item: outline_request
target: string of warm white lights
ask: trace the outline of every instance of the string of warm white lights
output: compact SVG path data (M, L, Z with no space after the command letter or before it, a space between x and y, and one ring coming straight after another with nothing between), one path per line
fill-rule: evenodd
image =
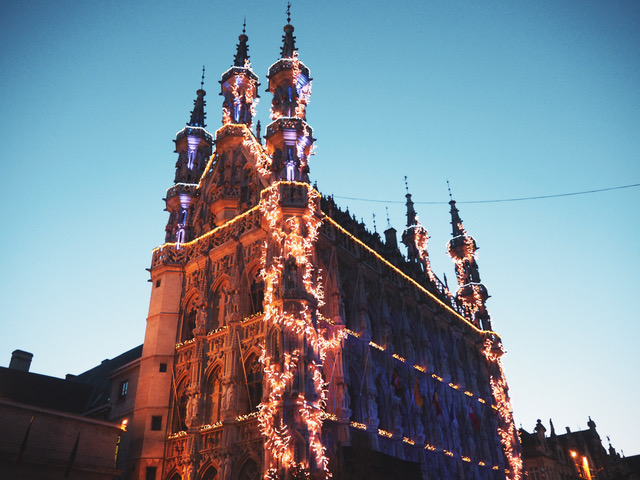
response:
M263 380L267 397L260 406L258 418L261 431L265 439L265 449L267 456L265 479L273 478L282 467L308 474L311 468L307 458L295 459L293 431L283 421L285 405L283 395L290 387L294 378L311 379L312 392L306 392L302 387L294 400L298 414L306 431L310 451L314 456L315 463L325 474L325 478L330 477L326 447L322 444L321 431L327 394L326 386L322 376L322 367L328 350L340 346L341 335L325 338L326 330L315 319L321 318L319 310L325 302L321 276L311 261L321 222L318 213L319 194L306 183L294 182L278 182L263 190L261 196L260 209L266 221L270 242L265 242L261 262L261 275L264 282L264 320L267 325L281 328L284 334L292 337L293 344L299 346L290 353L284 351L284 363L268 354L266 344L262 350L260 360L263 365ZM306 200L302 214L285 217L281 205L281 188L295 190L299 197ZM302 299L296 302L284 302L280 300L286 290L298 291L302 285L304 292L315 300L314 306ZM303 360L301 351L306 353Z
M503 447L503 451L511 468L510 472L512 480L521 480L523 477L523 463L520 451L517 433L513 419L512 411L509 397L507 391L508 389L500 358L503 353L501 345L497 339L487 335L483 352L486 359L494 365L498 373L498 376L491 375L490 380L490 384L494 401L496 405L500 420L497 431Z
M451 382L447 383L444 379L444 377L439 375L435 372L422 365L412 364L403 357L395 353L391 354L387 352L386 348L371 341L367 342L370 347L386 353L396 360L409 366L435 380L445 385L458 392L462 393L471 398L475 398L480 403L496 409L496 407L487 401L478 394L467 390L462 390L462 386ZM360 335L346 328L344 330L346 334L352 337L357 338L362 340Z
M449 305L441 300L418 282L404 273L404 272L387 260L381 255L358 238L350 233L343 227L329 216L325 216L324 219L326 221L363 248L370 254L386 265L389 268L401 276L404 280L413 285L457 318L465 323L474 330L479 333L484 332L471 323L456 311Z

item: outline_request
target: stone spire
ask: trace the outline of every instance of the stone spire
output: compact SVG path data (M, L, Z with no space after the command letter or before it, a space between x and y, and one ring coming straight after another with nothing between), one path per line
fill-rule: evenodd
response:
M291 4L288 2L287 9L287 24L284 28L285 35L283 35L283 45L281 48L281 58L293 58L296 51L295 45L295 41L296 37L293 36L294 28L291 24L291 20L290 11Z
M204 99L206 92L203 87L204 81L205 67L203 66L202 72L201 85L200 89L196 91L197 97L194 101L194 108L191 112L190 121L186 124L191 127L197 127L206 128L205 121L206 114L204 110L206 103Z
M404 177L405 181L406 195L405 194L406 199L406 203L407 211L406 215L407 217L407 227L410 227L414 225L418 224L417 219L417 215L414 208L414 203L413 203L411 194L409 192L407 181L407 176Z
M458 285L456 296L458 301L464 309L466 319L480 329L491 330L490 316L486 308L485 303L489 296L485 286L481 284L478 266L476 262L476 252L478 248L473 237L467 234L463 226L456 204L449 190L450 198L450 207L452 230L452 238L448 243L448 253L454 262Z
M237 46L237 50L236 54L234 58L234 66L239 67L244 67L249 60L248 49L248 37L246 34L246 17L243 24L242 34L239 37L239 42Z
M407 220L406 228L402 234L402 242L407 248L407 257L410 262L419 264L423 263L421 257L427 258L426 245L429 237L425 228L419 223L412 198L408 188L407 178L405 175L404 179L406 192L406 206L407 210L406 214Z

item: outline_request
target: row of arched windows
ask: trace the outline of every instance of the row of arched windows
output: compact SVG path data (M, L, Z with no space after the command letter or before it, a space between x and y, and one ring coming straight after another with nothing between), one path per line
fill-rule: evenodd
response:
M264 282L256 275L245 290L244 299L239 305L232 305L228 282L222 282L216 289L211 297L209 303L204 310L205 319L204 326L206 331L210 331L226 325L230 314L237 307L241 316L244 317L259 313L263 311L264 290ZM198 311L194 297L187 301L183 310L179 341L183 342L188 339L193 338L197 320Z
M236 386L237 414L242 415L255 411L262 400L263 391L262 374L262 367L257 354L251 354L242 365L242 382ZM200 425L214 424L222 420L221 416L223 400L222 367L216 367L206 378L203 390L203 405L202 418L197 419ZM183 431L187 429L188 404L189 398L186 392L188 380L185 378L178 382L175 394L173 425L173 432Z

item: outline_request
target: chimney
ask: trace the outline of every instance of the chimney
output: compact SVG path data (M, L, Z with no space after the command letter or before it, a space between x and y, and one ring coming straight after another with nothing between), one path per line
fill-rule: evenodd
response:
M20 350L16 350L12 352L12 357L8 368L12 369L27 372L29 371L33 355L34 354L24 351Z

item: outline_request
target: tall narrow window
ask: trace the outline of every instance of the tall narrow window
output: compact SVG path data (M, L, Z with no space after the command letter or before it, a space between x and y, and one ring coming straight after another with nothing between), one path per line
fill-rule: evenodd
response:
M196 320L197 310L191 306L190 309L184 314L183 319L182 333L181 336L180 341L184 341L189 339L193 337L193 331L196 325Z
M220 369L216 369L209 377L207 380L205 392L205 422L209 424L214 424L220 420L221 403L222 397L222 392L220 374Z
M242 406L242 413L245 414L250 412L256 410L262 399L262 367L257 356L253 355L245 362L246 382L246 388L247 392L245 395L246 400Z
M119 385L118 400L121 401L125 399L127 395L128 391L128 378L127 380L121 381Z
M264 289L264 282L258 279L254 279L251 285L250 291L251 301L251 314L255 314L263 311Z

